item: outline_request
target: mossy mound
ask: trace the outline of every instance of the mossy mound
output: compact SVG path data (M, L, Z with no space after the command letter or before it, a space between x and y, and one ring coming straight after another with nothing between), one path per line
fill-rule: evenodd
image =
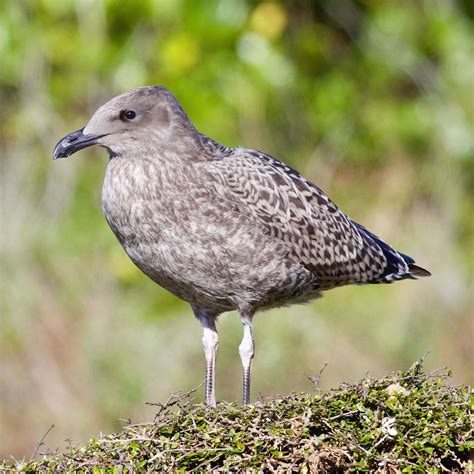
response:
M150 471L186 472L193 471L231 472L244 471L283 472L464 472L470 469L469 452L473 447L470 413L470 390L466 387L452 387L447 382L450 373L445 370L427 374L422 373L421 363L417 363L408 372L392 374L382 379L365 378L356 384L344 384L337 389L313 394L294 394L281 399L272 399L244 408L234 404L220 403L216 409L192 404L189 397L174 397L161 407L153 422L126 426L122 432L91 440L85 445L61 454L45 455L41 460L3 464L3 468L27 472L145 472Z

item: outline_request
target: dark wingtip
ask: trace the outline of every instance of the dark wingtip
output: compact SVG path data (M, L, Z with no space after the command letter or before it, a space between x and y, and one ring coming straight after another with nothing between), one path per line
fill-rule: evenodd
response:
M400 252L398 252L399 256L400 254L404 260L408 265L416 263L415 262L415 260L411 257L407 255Z
M413 264L409 264L409 270L411 274L412 275L416 277L427 277L431 276L431 273L427 270L423 268Z

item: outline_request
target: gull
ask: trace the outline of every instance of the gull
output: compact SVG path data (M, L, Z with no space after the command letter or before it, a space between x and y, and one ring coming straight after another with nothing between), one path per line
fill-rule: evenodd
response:
M53 152L53 158L67 157L84 148L97 145L108 150L109 159L102 190L102 208L108 224L129 257L141 271L159 285L189 303L203 330L202 340L206 362L205 383L205 403L216 405L215 375L218 346L217 318L223 312L237 310L243 325L243 337L239 349L243 370L243 405L249 404L251 366L255 351L251 325L256 312L272 308L307 302L321 296L323 292L343 285L360 284L381 284L431 275L428 271L414 264L413 258L395 250L363 226L353 221L338 208L321 189L286 164L260 151L225 146L197 131L177 100L168 90L160 86L145 86L115 97L98 109L84 128L69 134L59 141Z

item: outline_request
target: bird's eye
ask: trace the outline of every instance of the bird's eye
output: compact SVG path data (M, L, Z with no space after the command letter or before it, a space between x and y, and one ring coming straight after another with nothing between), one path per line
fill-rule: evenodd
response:
M136 112L132 110L122 110L119 115L120 120L124 121L127 120L133 120L136 116Z

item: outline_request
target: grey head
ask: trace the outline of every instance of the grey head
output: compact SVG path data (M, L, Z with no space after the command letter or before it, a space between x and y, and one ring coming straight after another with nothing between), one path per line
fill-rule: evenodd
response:
M94 145L98 145L107 149L110 156L140 156L147 148L154 152L177 143L196 143L198 139L198 133L174 96L166 88L159 86L145 86L115 97L100 107L94 114L85 127L67 135L58 142L53 152L53 159L67 157L84 148Z

